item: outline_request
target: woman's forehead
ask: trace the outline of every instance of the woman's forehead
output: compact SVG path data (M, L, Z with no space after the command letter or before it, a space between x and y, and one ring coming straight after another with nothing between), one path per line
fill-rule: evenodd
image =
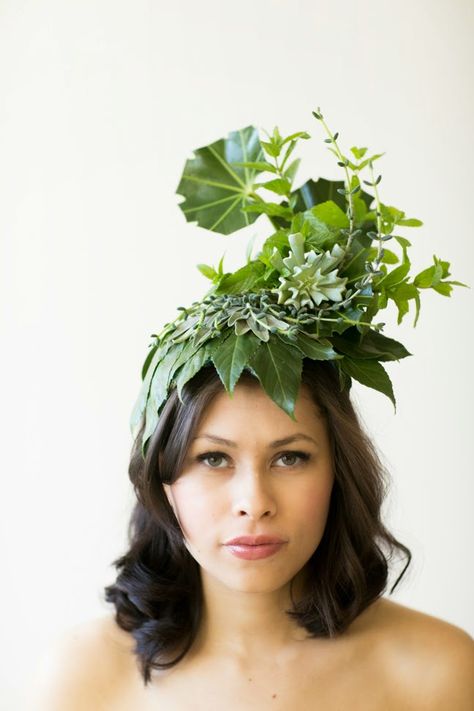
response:
M290 432L302 429L300 425L305 425L311 429L315 426L319 428L324 424L321 420L321 410L315 401L310 389L307 385L301 384L294 410L296 422L268 396L258 381L252 382L240 382L236 384L232 395L223 389L213 397L204 410L195 431L195 437L211 426L218 426L220 430L230 426L237 429L258 425L259 429L274 428Z

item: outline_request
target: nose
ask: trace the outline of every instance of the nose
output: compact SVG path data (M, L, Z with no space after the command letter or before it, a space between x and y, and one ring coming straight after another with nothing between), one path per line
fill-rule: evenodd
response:
M234 515L239 516L245 516L257 520L263 517L270 517L275 515L277 508L275 497L268 482L263 475L250 467L245 471L240 472L237 476L234 483L235 485L232 494L232 510Z

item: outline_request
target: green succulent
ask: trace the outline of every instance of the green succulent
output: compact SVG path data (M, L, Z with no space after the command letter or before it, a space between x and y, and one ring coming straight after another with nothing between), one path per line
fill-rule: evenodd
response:
M305 239L301 233L289 234L288 239L293 250L288 257L282 259L276 247L270 260L273 266L285 273L279 277L281 285L274 290L278 295L278 304L293 305L297 308L319 306L324 301L342 302L348 277L338 277L338 269L333 267L340 264L345 255L345 251L336 243L330 251L317 253L313 250L305 253L304 248Z

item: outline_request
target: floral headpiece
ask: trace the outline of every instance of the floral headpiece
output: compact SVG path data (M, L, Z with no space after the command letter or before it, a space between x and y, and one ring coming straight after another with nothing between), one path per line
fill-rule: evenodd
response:
M378 187L382 175L374 176L373 163L385 154L366 156L367 148L351 147L352 158L345 157L338 146L338 133L331 133L319 108L313 114L328 135L325 140L344 173L344 181L310 180L294 190L293 182L300 160L288 161L299 140L311 138L303 131L282 138L277 126L264 142L253 125L230 133L227 137L194 151L194 157L187 161L176 192L186 198L180 205L187 220L220 234L230 234L254 222L261 213L267 215L274 230L253 259L251 243L247 249L246 264L233 273L223 272L223 256L216 268L198 263L200 272L213 282L205 297L188 307L178 307L179 315L154 338L142 369L142 388L130 419L134 437L143 424L142 453L155 430L162 407L174 386L181 401L183 386L205 365L212 362L227 392L232 393L244 368L257 377L264 390L292 419L301 379L303 359L330 360L338 370L341 388L349 388L353 379L388 396L395 405L392 383L382 363L411 355L401 343L380 333L385 324L373 320L392 300L398 309L398 325L414 303L416 325L419 315L421 290L429 288L450 297L453 285L466 286L460 282L448 280L450 264L434 256L433 264L413 277L408 252L411 242L393 232L400 227L419 227L423 223L380 201ZM374 194L362 189L360 175L366 168L371 179L362 181ZM276 196L270 201L260 193L261 189ZM398 250L394 251L385 246L390 239Z

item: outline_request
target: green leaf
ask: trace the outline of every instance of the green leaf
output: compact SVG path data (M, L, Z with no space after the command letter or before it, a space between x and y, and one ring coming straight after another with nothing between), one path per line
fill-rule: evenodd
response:
M287 195L291 189L291 183L285 179L277 178L263 183L258 183L253 187L263 187L268 190L276 193L280 195Z
M231 165L254 169L259 172L267 172L278 173L277 168L273 165L265 161L246 161L242 162L232 162Z
M167 396L168 389L172 375L177 365L178 359L183 359L183 349L188 353L192 350L191 344L186 344L184 349L182 344L178 343L173 345L159 364L154 373L152 378L145 410L146 423L142 439L142 447L145 447L146 442L153 433L156 427L159 417L158 413L160 408Z
M236 335L233 329L222 345L215 352L212 359L215 367L223 384L228 392L232 393L244 367L255 352L262 342L257 336L252 333L248 332L241 335Z
M279 216L284 218L289 222L293 216L293 212L288 208L276 203L262 202L253 202L248 204L242 209L246 212L255 212L272 216Z
M148 355L142 369L142 376L143 380L138 397L134 405L130 419L130 426L133 437L136 437L137 429L145 409L152 379L158 364L168 349L169 342L157 348L154 348ZM152 355L151 360L149 355Z
M281 149L281 145L276 144L273 142L269 142L261 141L261 144L266 153L272 157L277 157L280 155Z
M344 371L348 375L364 385L380 392L389 397L396 410L396 402L391 381L383 366L377 360L366 360L349 358L345 357L342 361L339 361L340 366Z
M261 260L257 259L248 263L234 272L224 275L220 281L214 293L219 294L226 293L231 294L235 294L246 291L250 291L255 288L262 279L265 269L264 265Z
M373 162L386 154L384 153L380 154L375 154L372 156L363 161L359 166L359 170L361 170L367 166L370 162Z
M289 142L294 140L297 139L308 139L312 136L306 132L302 131L303 132L297 132L285 137L281 144L282 146Z
M284 172L284 176L291 182L293 181L301 160L302 159L298 158L294 160L293 160L290 164L285 170Z
M403 281L409 272L411 264L408 262L394 269L385 276L380 278L380 280L376 282L376 287L379 288L382 284L385 289L387 289L396 285Z
M284 343L277 337L271 336L268 342L262 342L255 354L251 357L249 364L254 371L263 388L269 397L295 421L294 408L298 395L301 379L303 354L298 348Z
M384 252L381 262L387 264L394 264L399 262L399 257L392 251L388 249L384 248ZM367 257L369 261L374 261L376 257L378 252L377 248L374 247L369 250L368 257Z
M323 203L316 205L311 209L311 213L327 225L338 228L346 228L349 224L348 217L334 201L330 200Z
M225 336L219 336L209 340L198 348L191 357L187 359L176 373L175 382L179 399L182 401L182 390L184 386L207 362L211 360L215 352L225 341Z
M423 225L423 223L421 220L414 218L411 218L407 219L402 219L397 222L398 225L405 226L418 227Z
M350 148L350 149L356 159L359 160L363 158L366 153L368 149L366 147L364 148L358 148L354 146Z
M443 270L441 265L434 265L426 269L425 269L415 276L414 281L415 286L419 288L427 288L436 286L440 281L443 275Z
M372 329L368 330L362 337L357 328L353 327L344 332L344 336L333 336L331 340L336 348L343 354L356 359L375 359L381 361L386 361L397 360L411 355L403 345L397 341L387 337L379 332Z
M197 225L222 234L230 234L254 222L257 217L242 212L242 208L251 202L250 195L257 170L232 165L237 162L257 162L263 156L257 129L251 125L247 127L230 133L227 138L222 139L194 151L194 157L186 161L185 167L176 192L186 198L179 206L189 222L197 221Z
M313 360L335 360L340 358L341 356L335 352L330 342L326 340L320 339L313 335L299 331L297 336L297 340L295 344L302 352L307 357Z
M206 277L212 280L218 275L215 269L211 266L203 264L197 264L197 267L200 272Z

